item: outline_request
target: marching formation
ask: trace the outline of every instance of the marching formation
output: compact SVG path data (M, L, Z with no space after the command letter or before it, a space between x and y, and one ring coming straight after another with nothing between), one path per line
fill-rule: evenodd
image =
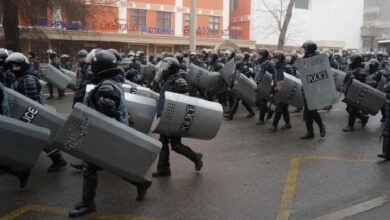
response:
M170 150L182 155L193 162L195 171L200 172L203 166L202 153L194 151L182 143L182 137L209 140L217 135L223 118L228 121L233 120L241 102L248 113L247 118L254 118L258 109L257 126L269 125L269 133L278 132L281 119L285 122L279 129L292 129L293 125L290 116L291 109L302 112L307 131L300 139L313 139L315 135L314 121L318 128L320 138L326 136L326 127L318 110L331 110L333 105L339 102L342 94L347 105L348 119L344 132L354 132L356 119L360 119L361 126L365 127L371 115L376 115L380 110L385 128L383 134L383 153L377 156L390 161L389 145L390 141L389 100L385 95L390 93L390 69L387 54L380 52L376 54L344 51L340 54L333 54L330 50L319 52L315 41L306 41L302 46L303 53L276 51L271 52L264 47L253 52L238 53L234 50L218 51L204 49L200 53L192 52L165 53L148 56L142 51L123 54L114 49L80 50L77 54L78 64L73 68L68 54L59 55L53 50L48 50L49 65L41 71L35 53L30 52L27 57L21 53L0 49L0 130L0 137L6 143L0 149L0 171L19 177L21 189L26 186L31 170L41 151L45 151L53 163L46 172L55 172L68 165L62 156L61 150L83 161L70 166L83 172L82 198L69 213L69 217L78 217L96 211L94 200L98 183L98 171L104 169L121 177L138 188L137 201L143 200L152 182L144 176L158 156L157 170L151 175L155 178L171 176L170 161ZM64 98L66 87L74 90L72 113L67 119L45 103L43 92L44 86L48 87L49 99L54 98L54 87L58 92L58 99ZM151 131L160 135L159 142L148 135ZM96 136L105 136L105 140L95 141ZM24 139L30 143L27 147L19 142ZM16 135L20 138L10 138Z

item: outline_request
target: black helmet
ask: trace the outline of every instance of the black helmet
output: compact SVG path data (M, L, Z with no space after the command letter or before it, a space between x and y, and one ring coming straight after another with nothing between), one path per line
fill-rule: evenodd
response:
M283 51L279 50L277 50L273 52L273 59L278 59L279 61L277 62L283 62L285 60L285 56Z
M304 48L306 52L306 53L311 54L313 54L317 49L317 45L314 41L310 40L309 40L305 42L304 43L302 46L302 48Z
M117 68L118 64L118 61L113 53L109 51L105 50L101 50L97 52L96 53L94 57L91 62L91 69L93 73L99 76L100 75L103 73L113 69Z
M226 56L228 59L229 60L233 59L236 55L235 51L230 49L225 52Z
M268 58L270 54L268 49L266 48L262 48L258 49L258 54L262 56L262 59L264 59Z
M0 62L5 62L7 58L10 54L8 50L3 48L1 48L0 51Z
M382 61L384 57L384 53L381 51L380 51L376 54L376 58L378 61Z
M290 64L294 64L298 58L297 54L295 53L290 53L285 55L285 59L289 62L286 63Z
M144 57L145 56L145 52L141 50L139 51L137 51L136 56L140 57Z
M359 53L354 53L350 55L348 59L351 61L350 67L351 66L353 68L360 67L361 63L362 65L363 59L363 58L361 54Z
M86 57L88 55L88 51L84 49L83 49L79 51L78 51L77 55L79 58Z
M245 60L249 60L250 58L250 53L248 52L243 52L244 58Z
M15 52L16 53L12 53L6 60L6 62L9 66L12 71L12 64L17 64L21 66L21 70L17 72L13 72L17 75L21 74L19 73L24 73L29 67L29 62L27 57L21 53Z
M371 59L368 61L368 65L370 73L373 73L377 71L379 67L379 63L377 59Z
M27 54L32 58L36 58L37 54L36 52L31 51Z
M212 61L210 62L214 62L218 60L219 56L217 52L213 51L211 52L210 52L208 57L210 58L208 59Z
M242 54L237 54L234 58L234 59L236 63L236 64L240 64L244 62L245 56Z
M328 58L333 58L333 52L330 50L326 50L322 52L327 55Z
M184 58L184 55L181 53L176 53L174 57L179 61L180 64L183 60Z
M163 62L162 67L161 66L164 75L171 75L177 73L180 69L180 65L176 58L170 57L165 57L162 62Z
M117 61L120 61L122 58L119 52L115 49L112 48L107 50L109 52L110 52L116 57Z
M67 54L63 54L60 56L62 59L69 60L70 58L71 57Z

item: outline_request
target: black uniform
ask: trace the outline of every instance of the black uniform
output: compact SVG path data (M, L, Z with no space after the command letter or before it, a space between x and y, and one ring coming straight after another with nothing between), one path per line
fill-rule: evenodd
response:
M123 70L117 67L116 57L110 52L105 50L101 50L95 54L96 59L91 64L92 70L97 76L93 82L96 86L88 97L87 102L88 106L122 123L127 124L129 119L127 111L125 107L123 91L121 87L118 75L123 74ZM82 202L75 205L74 209L69 212L69 217L77 217L96 211L94 200L98 183L97 171L101 170L101 168L92 163L85 161L83 165L83 185ZM137 186L138 193L137 200L142 200L146 193L147 189L151 186L151 182L145 179L139 182L128 181Z
M314 138L314 130L313 125L314 121L316 122L319 127L320 131L320 136L323 137L326 135L326 131L321 117L317 110L309 110L308 107L305 95L303 92L304 104L304 109L303 116L305 121L307 133L300 139L310 139ZM304 43L302 47L305 49L305 53L304 58L307 58L319 55L319 53L317 50L317 46L314 42L310 41L308 41Z
M239 103L241 102L248 112L247 118L251 118L255 116L255 113L251 106L249 104L242 100L238 97L234 96L230 91L231 100L229 101L232 103L232 107L231 108L228 116L224 116L229 120L232 120L238 108ZM239 62L236 67L235 74L234 72L233 78L230 85L230 88L231 90L236 83L239 79L242 72L248 68L244 62ZM240 53L237 57L242 56ZM246 74L245 76L249 78Z
M57 69L61 69L60 68L61 63L59 58L55 55L51 55L50 60L51 58L50 64L57 68ZM54 90L53 86L50 82L46 85L48 85L48 88L50 96L49 99L55 98L54 97ZM58 99L62 99L65 95L65 90L57 89L58 93Z
M191 148L185 145L181 141L181 137L174 137L170 136L160 135L160 140L162 144L162 148L159 157L157 168L157 172L153 173L153 177L171 176L171 173L169 159L170 154L169 145L170 144L173 151L184 156L194 162L196 171L200 171L203 165L202 158L202 154L194 152ZM180 70L179 64L177 60L173 58L165 58L163 62L166 62L168 67L163 73L167 78L160 91L160 96L157 107L157 117L161 116L163 110L165 99L165 91L173 92L183 94L187 94L188 90L188 86L187 82L185 78L186 73L182 70Z
M354 79L355 79L361 82L365 83L366 79L366 71L365 71L363 66L362 65L363 59L361 55L359 54L352 54L350 58L349 59L351 60L351 64L348 65L347 70L347 75L345 79L344 80L344 84L347 89L346 88L345 94L347 94L348 90L349 87L353 80ZM352 105L347 103L347 109L346 109L349 114L348 122L348 126L342 130L345 132L349 132L354 130L354 125L357 117L358 118L362 120L362 125L364 128L368 121L369 117L363 113L363 112Z
M281 128L284 129L290 129L291 127L290 117L288 107L289 109L289 105L285 103L277 101L276 106L275 113L272 125L273 125L271 129L270 127L271 132L276 132L277 130L278 124L282 116L285 122L285 125ZM277 83L282 82L284 79L284 74L286 66L286 64L282 61L273 66L273 72L272 70L273 76L273 87L271 92L273 96L277 96L278 92L277 87Z
M254 75L254 79L257 85L258 84L259 84L263 78L266 73L267 72L271 73L273 72L273 68L270 62L269 55L269 51L266 49L260 49L257 53L261 54L261 58L255 61L253 65ZM256 125L260 125L265 124L265 117L267 114L269 110L267 105L269 97L264 97L258 92L256 92L256 104L257 106L260 110L259 115L259 119Z

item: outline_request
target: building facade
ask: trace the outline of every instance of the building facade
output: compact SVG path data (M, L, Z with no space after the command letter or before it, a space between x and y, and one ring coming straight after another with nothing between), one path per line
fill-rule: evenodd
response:
M310 39L315 41L321 49L330 49L339 52L344 48L351 49L361 49L361 27L363 23L363 0L300 0L296 0L293 10L291 21L287 33L286 50L293 49L297 49L305 41ZM240 27L244 33L241 35L250 40L256 41L257 47L267 47L271 49L275 48L277 44L279 35L278 18L276 18L281 16L279 8L283 8L282 12L284 16L289 0L231 0L231 17L230 22L232 27Z
M33 51L38 51L41 57L48 48L54 49L60 53L74 54L80 48L90 49L98 47L107 48L114 48L122 52L126 52L130 50L143 50L149 53L173 52L181 50L189 50L190 0L72 0L64 1L56 0L50 1L40 0L20 1L28 4L19 5L19 18L22 52ZM198 48L213 48L218 44L226 40L236 43L240 48L247 49L255 47L255 43L244 37L240 30L231 30L229 22L229 0L196 0L196 6L197 28L196 28ZM4 35L1 29L0 36Z
M390 54L390 14L387 12L390 8L390 1L382 0L364 0L364 19L362 29L361 27L362 32L361 36L363 41L362 47L364 51L374 51L372 52L381 51L386 51Z

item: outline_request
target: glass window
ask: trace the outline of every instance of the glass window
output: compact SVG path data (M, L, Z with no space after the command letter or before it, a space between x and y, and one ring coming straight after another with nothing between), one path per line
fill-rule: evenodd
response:
M186 26L190 26L190 14L185 14L185 21L184 25Z
M169 12L159 12L161 11L157 12L157 28L160 28L171 29L171 13Z
M309 9L309 0L296 0L295 4L295 8L302 9Z
M209 31L210 35L219 35L220 31L220 17L212 16L210 16L209 21L209 29L210 29Z
M230 3L230 8L232 11L237 10L238 6L238 0L231 0Z
M31 7L30 9L32 25L40 25L47 26L48 15L47 12L47 3L46 1L38 0L36 1L33 2L35 3L31 3Z
M130 22L132 26L140 27L141 26L146 26L146 10L136 9L131 9L130 18Z

